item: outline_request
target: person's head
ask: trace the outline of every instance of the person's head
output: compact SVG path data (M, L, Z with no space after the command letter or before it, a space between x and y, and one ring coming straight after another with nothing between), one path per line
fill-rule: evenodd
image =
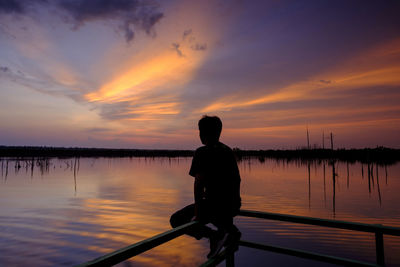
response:
M200 133L200 137L201 141L204 145L208 145L217 143L219 140L220 135L222 130L222 123L219 117L215 116L209 116L205 115L199 120L198 125Z

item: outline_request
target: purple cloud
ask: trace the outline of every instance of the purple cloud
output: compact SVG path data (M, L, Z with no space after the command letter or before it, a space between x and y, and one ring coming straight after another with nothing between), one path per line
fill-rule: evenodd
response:
M67 14L67 22L72 23L76 30L87 22L98 20L114 20L119 22L120 26L124 33L126 41L129 42L133 40L135 35L135 31L139 29L148 34L154 34L154 27L165 15L158 10L158 5L153 2L132 0L57 0L53 1L43 0L33 0L29 1L19 0L10 0L6 1L0 1L0 14L12 14L27 15L32 13L37 8L48 8L53 6L63 11Z

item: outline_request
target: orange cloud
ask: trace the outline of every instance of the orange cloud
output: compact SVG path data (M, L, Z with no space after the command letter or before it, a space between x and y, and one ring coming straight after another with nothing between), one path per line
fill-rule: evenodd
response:
M274 92L249 99L242 93L225 97L205 107L198 112L202 113L221 111L228 111L233 109L277 102L285 102L299 100L308 100L320 97L325 93L331 91L341 91L359 87L374 86L393 86L400 85L400 65L399 60L392 60L400 57L400 39L387 44L381 45L370 51L364 52L363 54L343 63L338 69L333 69L316 75L305 81L296 82L288 86L281 88L269 88Z
M113 102L134 96L138 96L167 84L168 86L172 83L176 85L182 85L190 80L196 68L201 62L201 57L187 58L179 57L171 50L167 50L160 54L147 58L142 61L136 63L120 74L113 78L101 87L98 91L90 93L84 97L91 102L97 101L104 102Z

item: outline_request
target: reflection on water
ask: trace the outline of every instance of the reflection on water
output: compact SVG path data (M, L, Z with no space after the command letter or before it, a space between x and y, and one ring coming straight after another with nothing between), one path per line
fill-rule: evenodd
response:
M36 266L69 266L83 262L170 229L169 222L170 214L193 201L193 179L187 174L191 158L120 158L40 159L34 158L29 160L1 159L0 202L0 265L11 266L23 266L28 262ZM400 164L386 165L352 163L333 161L279 161L264 159L250 159L239 162L242 179L242 189L243 209L247 209L360 222L381 224L400 227L400 175ZM236 223L246 240L296 248L374 262L375 258L374 238L372 234L248 218L238 216ZM183 236L121 264L129 266L195 266L205 261L208 250L208 240L199 241ZM241 247L236 254L236 266L264 266L266 262L275 265L320 266L320 263ZM400 238L385 236L385 255L388 265L400 265Z

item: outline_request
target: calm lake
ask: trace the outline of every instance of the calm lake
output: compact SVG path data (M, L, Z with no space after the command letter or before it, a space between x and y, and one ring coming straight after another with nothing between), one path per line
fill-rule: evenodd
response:
M188 175L191 158L81 158L77 159L53 159L46 161L21 161L3 159L0 163L1 170L0 191L0 266L69 266L87 261L170 229L169 216L178 209L193 202L193 178ZM272 212L400 227L400 163L385 166L373 164L371 172L372 176L368 180L368 165L356 163L337 162L333 165L326 161L314 162L284 161L251 159L239 161L242 180L241 189L243 209ZM375 262L375 240L373 234L243 217L235 217L235 223L242 232L242 239L256 242L307 250L371 262ZM196 266L206 261L209 245L206 239L198 241L188 236L182 236L119 265L121 266ZM240 247L235 256L235 266L321 266L321 263L244 247ZM384 236L385 248L385 259L388 266L400 266L400 237Z

